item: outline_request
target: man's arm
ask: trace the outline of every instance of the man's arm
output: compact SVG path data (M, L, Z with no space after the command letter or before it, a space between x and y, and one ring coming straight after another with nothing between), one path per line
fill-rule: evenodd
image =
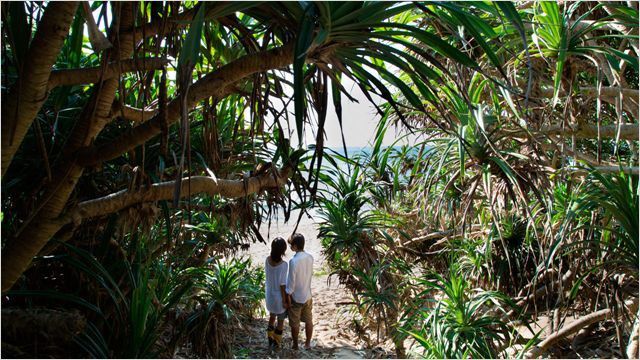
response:
M281 273L280 286L280 290L284 307L287 309L290 307L290 301L289 297L286 292L287 276L287 271ZM288 264L285 263L285 265L288 269Z
M295 263L292 261L290 261L289 266L288 273L288 277L286 283L286 291L285 289L286 294L290 295L293 293L293 289L295 282Z

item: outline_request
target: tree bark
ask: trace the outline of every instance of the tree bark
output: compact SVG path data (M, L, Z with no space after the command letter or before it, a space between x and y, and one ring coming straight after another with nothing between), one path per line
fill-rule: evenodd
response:
M168 59L158 58L139 58L137 59L130 59L119 62L112 62L105 67L98 67L75 69L70 69L56 70L52 72L49 81L49 89L59 86L83 84L91 84L118 77L123 73L135 71L147 71L160 69L169 63Z
M4 99L1 112L2 121L1 130L1 174L4 175L29 128L47 97L47 86L52 68L55 63L68 32L76 11L78 2L49 2L27 53L23 70L18 80Z
M132 191L124 190L99 198L79 203L76 208L59 217L42 221L25 230L25 235L40 240L37 244L33 241L29 241L25 244L14 241L10 242L2 252L2 292L9 290L22 273L30 265L32 257L31 252L37 247L36 255L46 244L51 236L37 236L41 233L56 234L63 226L72 222L78 222L88 218L110 214L140 203L173 199L175 181L154 184L150 187ZM182 179L180 197L185 198L196 194L205 193L212 195L220 195L230 198L237 198L260 192L267 189L278 188L285 184L291 173L291 168L287 166L279 172L269 172L243 180L214 179L206 176L196 176ZM16 258L25 259L26 263L15 261Z
M61 226L59 217L63 210L84 169L66 156L76 153L79 149L88 145L102 128L111 118L110 113L118 85L118 79L110 79L96 85L94 92L85 106L71 134L63 152L65 159L59 162L53 174L53 179L46 187L40 203L37 209L23 225L16 237L8 240L6 245L2 252L2 287L3 291L10 288L31 263L33 256L37 255L47 242L59 230ZM133 37L122 36L113 44L117 45L107 57L107 61L114 58L125 59L133 53ZM121 6L119 27L121 31L133 26L133 3L123 2L116 5Z
M593 139L597 139L598 135L598 125L583 125L576 128L566 127L563 131L562 126L557 125L555 126L551 126L540 129L539 132L549 135L559 135L563 134L570 135L574 135L578 138ZM631 140L638 140L639 136L639 124L620 124L620 139ZM609 125L605 126L600 126L600 132L601 138L608 138L615 139L618 131L618 125Z
M254 54L244 56L222 67L199 80L190 87L187 106L190 110L199 102L209 97L219 98L227 87L244 78L253 74L287 66L293 62L293 43L281 47ZM143 143L160 133L163 125L160 116L154 116L152 119L132 129L113 141L103 145L85 149L79 154L78 161L85 166L94 165L98 163L113 159ZM180 101L177 97L167 105L167 121L174 124L180 117Z
M181 182L181 197L186 198L192 195L204 193L211 195L220 195L227 198L238 198L257 193L265 189L278 188L285 184L291 172L290 167L285 167L282 171L265 173L245 180L214 179L207 176L195 176L183 178ZM137 204L162 200L170 200L174 198L175 180L154 184L149 187L133 191L124 190L99 198L80 203L70 216L74 219L83 219L111 214Z
M618 100L618 97L621 93L623 97L623 109L635 119L639 119L639 112L638 108L640 91L636 89L611 87L602 87L600 93L602 101L615 105ZM577 93L581 95L596 98L598 93L596 87L581 87L577 89ZM553 97L553 89L548 87L541 87L534 92L539 96L549 98ZM560 95L564 95L564 90L560 90Z
M189 26L198 8L194 7L166 19L161 19L153 20L147 23L137 27L132 30L133 35L137 39L147 38L158 35L162 36L171 31ZM210 7L205 14L204 19L207 20L211 20L219 18L219 9L227 4L224 2L209 2Z
M577 127L566 126L564 129L561 125L556 125L543 127L538 130L528 129L528 131L535 134L538 133L546 135L564 135L568 136L573 135L577 138L582 139L597 139L598 135L598 125L588 125L584 124ZM639 124L620 124L620 139L629 140L639 140ZM606 139L606 138L615 139L617 135L618 125L606 125L604 126L600 126L600 134L601 138ZM508 130L501 131L501 133L511 136L524 135L526 130L523 129L516 129L512 131Z
M121 118L127 121L142 123L149 120L158 113L158 109L148 109L150 108L141 109L137 108L127 105L122 106L117 100L112 109L112 120L116 118Z
M524 357L529 359L538 357L544 353L547 349L559 341L575 333L589 325L603 320L610 317L614 314L612 309L603 309L587 315L572 322L556 332L550 335L543 341L526 353ZM638 297L624 303L630 309L630 313L635 314L638 308Z

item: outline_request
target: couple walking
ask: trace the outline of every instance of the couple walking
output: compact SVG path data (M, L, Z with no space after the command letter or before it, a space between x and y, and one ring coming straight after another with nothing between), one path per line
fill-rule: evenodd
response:
M312 347L310 343L313 331L312 313L311 283L313 271L313 257L304 251L305 239L302 234L296 233L291 236L288 241L291 250L295 253L288 263L282 259L287 249L287 242L281 237L275 238L271 245L271 253L265 263L266 285L266 306L270 316L267 333L270 346L280 347L282 339L284 320L288 316L291 329L294 350L298 349L298 340L301 321L305 323L305 332L306 336L305 349Z

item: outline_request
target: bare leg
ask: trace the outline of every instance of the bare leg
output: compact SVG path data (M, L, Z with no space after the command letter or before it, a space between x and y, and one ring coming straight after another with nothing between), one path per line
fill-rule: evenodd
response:
M270 314L269 319L269 321L267 331L267 337L270 349L275 343L274 342L274 324L276 316L274 314Z
M299 349L298 348L298 340L299 330L300 330L299 326L293 327L295 326L291 326L292 340L293 343L292 348L295 350Z
M305 324L305 332L306 336L305 347L307 349L311 348L311 340L313 333L313 324L312 322L308 322L306 323Z
M274 332L273 338L275 347L278 349L281 347L283 334L283 327L284 319L278 318L277 322L277 326Z

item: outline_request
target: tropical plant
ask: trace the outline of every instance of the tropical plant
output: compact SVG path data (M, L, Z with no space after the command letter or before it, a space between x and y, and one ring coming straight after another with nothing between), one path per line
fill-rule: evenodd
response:
M423 302L417 313L412 313L413 319L408 319L403 330L417 341L423 348L422 356L429 358L495 358L499 355L498 346L509 342L508 334L510 333L507 324L501 319L500 314L506 314L509 306L513 304L510 298L500 292L472 289L464 278L457 274L454 266L446 279L437 273L418 280L418 284L426 289L419 296Z
M282 186L297 165L281 158L271 166L259 168L273 159L259 159L259 145L253 141L259 138L287 152L288 141L280 120L281 112L270 103L269 96L284 98L284 88L293 87L298 139L303 137L307 98L320 115L317 133L322 135L326 117L327 95L331 85L334 103L339 108L341 94L350 96L341 84L341 77L350 77L367 93L381 94L397 111L400 107L389 89L396 87L411 100L411 108L423 109L422 101L403 81L386 68L385 62L402 66L425 96L433 93L427 80L444 76L425 67L423 60L441 65L420 47L431 48L445 56L453 56L466 65L474 66L468 56L417 27L412 4L380 3L263 3L154 5L125 2L111 8L105 3L92 5L102 13L112 12L118 20L110 23L106 15L99 18L109 34L106 50L93 44L93 53L85 54L79 44L83 18L91 25L94 21L89 9L77 10L77 3L12 7L4 33L10 44L23 44L21 50L5 48L4 57L25 51L23 46L28 43L30 53L6 64L8 73L18 75L4 77L7 98L13 99L3 107L5 130L2 171L4 179L17 177L21 171L8 169L14 158L33 145L57 137L66 138L64 145L44 157L56 160L45 166L48 182L38 192L15 188L9 198L28 197L28 193L40 194L31 200L34 211L11 212L11 224L24 224L8 231L12 239L5 244L3 267L4 289L9 289L35 256L63 226L109 215L143 203L166 200L178 201L201 193L235 198ZM85 88L76 126L70 126L76 117L54 128L60 133L33 130L36 136L26 136L38 114L50 111L47 88L81 85L79 83L96 84ZM108 197L122 189L122 184L107 187L96 196L91 186L101 175L87 170L102 166L113 173L118 167L132 169L126 193ZM80 58L79 68L51 71L62 48L73 58ZM197 166L191 148L206 134L209 164ZM30 34L23 27L41 11L44 15L32 41L18 41L17 34ZM242 180L218 182L214 179L236 175L239 169L255 171L245 194ZM314 155L319 170L323 153L322 136L318 137ZM156 190L140 198L141 188L150 187L154 175L157 180L174 179L165 183L154 182ZM292 65L293 83L275 70ZM222 169L217 160L232 159L240 163ZM268 129L264 119L271 112L277 125ZM124 63L124 73L112 71L110 63ZM86 68L84 58L102 64L97 68ZM405 39L418 33L419 47ZM60 108L69 109L69 99L62 96ZM74 37L67 39L68 29L75 20ZM389 85L380 81L372 72L382 73ZM57 24L59 32L49 32L51 24ZM239 116L248 107L250 119ZM413 52L400 52L398 47L409 47ZM92 34L105 38L94 26ZM396 59L399 54L407 62L400 64ZM28 75L37 73L49 82ZM278 26L261 26L275 20ZM169 58L177 59L177 64L167 64ZM72 193L83 201L73 202ZM269 175L279 167L278 176ZM15 111L27 106L30 111ZM38 99L33 105L27 98Z
M233 355L234 330L240 322L252 316L259 308L264 295L262 288L264 281L264 273L262 269L252 269L250 260L243 261L235 259L225 263L216 262L210 267L194 268L186 270L190 277L195 279L196 293L194 297L193 309L186 319L184 325L185 335L189 337L193 351L200 357L229 357Z

